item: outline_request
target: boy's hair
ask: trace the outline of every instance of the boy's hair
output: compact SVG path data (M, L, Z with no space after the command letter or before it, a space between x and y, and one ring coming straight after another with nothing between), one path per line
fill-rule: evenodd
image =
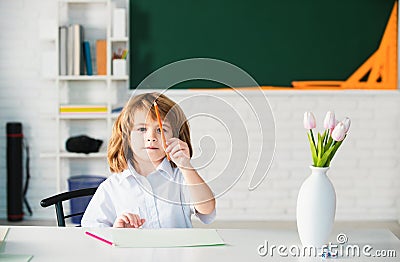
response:
M157 119L153 103L157 101L160 117L170 123L172 129L173 137L176 137L188 144L191 158L192 154L192 148L190 140L190 131L188 122L181 108L173 101L164 95L156 92L137 95L131 98L124 107L113 125L112 135L108 144L108 161L111 171L114 172L119 173L128 168L128 161L133 160L134 167L136 167L137 163L134 158L131 146L131 139L130 135L134 125L133 121L135 112L138 110L145 110L153 119ZM171 161L172 167L176 167L176 164Z

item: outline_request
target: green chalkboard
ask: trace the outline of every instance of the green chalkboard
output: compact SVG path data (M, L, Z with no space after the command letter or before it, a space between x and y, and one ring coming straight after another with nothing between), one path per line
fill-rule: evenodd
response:
M189 58L204 57L219 59L233 64L245 70L261 85L290 86L292 80L344 80L366 60L378 47L395 0L337 0L333 1L317 0L254 0L244 1L222 0L203 0L199 1L189 0L130 0L130 38L131 88L135 88L148 74L169 63ZM219 87L224 86L208 81L189 81L176 86L176 88L207 87Z

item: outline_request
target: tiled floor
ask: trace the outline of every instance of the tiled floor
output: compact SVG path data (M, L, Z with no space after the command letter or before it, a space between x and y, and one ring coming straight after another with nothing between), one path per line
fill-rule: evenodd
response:
M262 228L269 229L267 228L280 229L296 229L296 222L264 221L217 221L209 225L204 225L197 221L193 221L193 226L203 228L203 227L216 228ZM400 224L396 221L377 221L347 221L349 222L336 221L334 227L341 230L359 228L386 228L390 230L400 239ZM30 226L34 225L37 226L56 226L56 221L40 220L27 220L19 222L9 222L5 220L0 220L0 225Z

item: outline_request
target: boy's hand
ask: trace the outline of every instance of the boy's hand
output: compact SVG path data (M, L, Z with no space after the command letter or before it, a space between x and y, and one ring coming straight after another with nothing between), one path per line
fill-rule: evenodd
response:
M144 224L145 220L140 218L139 215L130 213L124 213L118 217L115 221L113 225L113 227L118 228L138 228Z
M190 169L192 168L190 162L190 152L187 143L177 138L171 138L166 141L167 146L165 150L170 155L171 159L178 167L179 168L186 168Z

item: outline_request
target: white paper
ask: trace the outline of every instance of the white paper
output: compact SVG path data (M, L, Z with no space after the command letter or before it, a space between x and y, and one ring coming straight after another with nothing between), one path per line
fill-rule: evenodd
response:
M8 227L0 226L0 253L3 252L5 241L5 239L9 230L9 228Z
M0 261L5 262L26 262L31 260L33 256L32 255L28 255L12 254L0 254Z
M1 245L3 241L4 241L9 229L10 228L6 227L0 226L0 245Z
M117 247L129 247L142 248L149 247L153 248L160 247L189 247L200 246L223 245L225 244L215 229L179 228L148 229L137 229L113 228L109 231L90 230L93 234L110 241Z

